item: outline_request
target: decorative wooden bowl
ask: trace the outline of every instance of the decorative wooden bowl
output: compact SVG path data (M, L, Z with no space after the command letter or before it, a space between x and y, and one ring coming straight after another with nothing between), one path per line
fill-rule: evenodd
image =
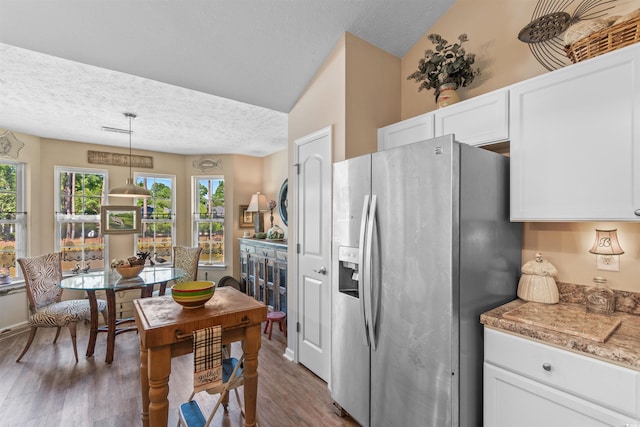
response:
M171 289L171 294L174 300L185 308L190 309L203 307L208 300L211 299L215 291L215 283L211 281L189 281L191 282L176 283Z
M144 265L136 265L132 266L124 265L120 265L115 267L116 271L123 277L121 278L128 279L133 278L139 275L142 270L144 269Z

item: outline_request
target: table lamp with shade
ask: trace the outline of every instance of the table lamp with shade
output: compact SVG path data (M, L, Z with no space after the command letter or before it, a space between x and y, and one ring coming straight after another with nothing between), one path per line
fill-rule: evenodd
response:
M252 195L247 211L253 213L254 225L254 229L255 233L264 233L264 218L262 213L268 211L267 201L266 196L258 192Z

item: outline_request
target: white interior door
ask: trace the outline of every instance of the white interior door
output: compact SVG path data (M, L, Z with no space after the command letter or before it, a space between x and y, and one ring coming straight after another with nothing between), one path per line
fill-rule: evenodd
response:
M298 258L297 279L299 324L298 341L298 361L328 383L330 373L330 344L331 312L330 308L331 290L331 258L332 162L331 152L332 144L332 128L328 127L296 140L296 163L298 164L296 205Z

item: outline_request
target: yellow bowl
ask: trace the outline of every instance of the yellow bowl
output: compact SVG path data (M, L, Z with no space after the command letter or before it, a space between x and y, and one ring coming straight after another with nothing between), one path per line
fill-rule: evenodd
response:
M116 266L116 271L125 279L133 278L139 275L142 270L144 269L144 265L136 265L132 266L126 265Z
M190 282L176 283L171 289L171 294L174 300L185 308L190 308L188 309L203 307L208 300L211 299L214 294L216 284L211 281L188 281Z

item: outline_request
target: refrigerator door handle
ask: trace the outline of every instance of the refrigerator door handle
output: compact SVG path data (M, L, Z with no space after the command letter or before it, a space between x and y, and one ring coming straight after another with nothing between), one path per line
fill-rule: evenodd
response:
M373 233L377 225L376 221L377 195L372 195L369 210L367 225L367 231L365 253L364 257L366 265L364 283L364 292L366 296L364 299L365 306L364 310L368 336L368 340L372 349L376 350L376 341L373 317L373 269L375 264L372 258Z
M358 263L360 270L357 281L358 285L358 293L360 301L360 309L362 321L362 325L364 326L364 340L366 345L369 346L369 339L367 321L365 310L365 296L363 282L365 281L366 271L364 250L369 210L369 195L366 195L364 199L361 220L360 235L358 253Z

